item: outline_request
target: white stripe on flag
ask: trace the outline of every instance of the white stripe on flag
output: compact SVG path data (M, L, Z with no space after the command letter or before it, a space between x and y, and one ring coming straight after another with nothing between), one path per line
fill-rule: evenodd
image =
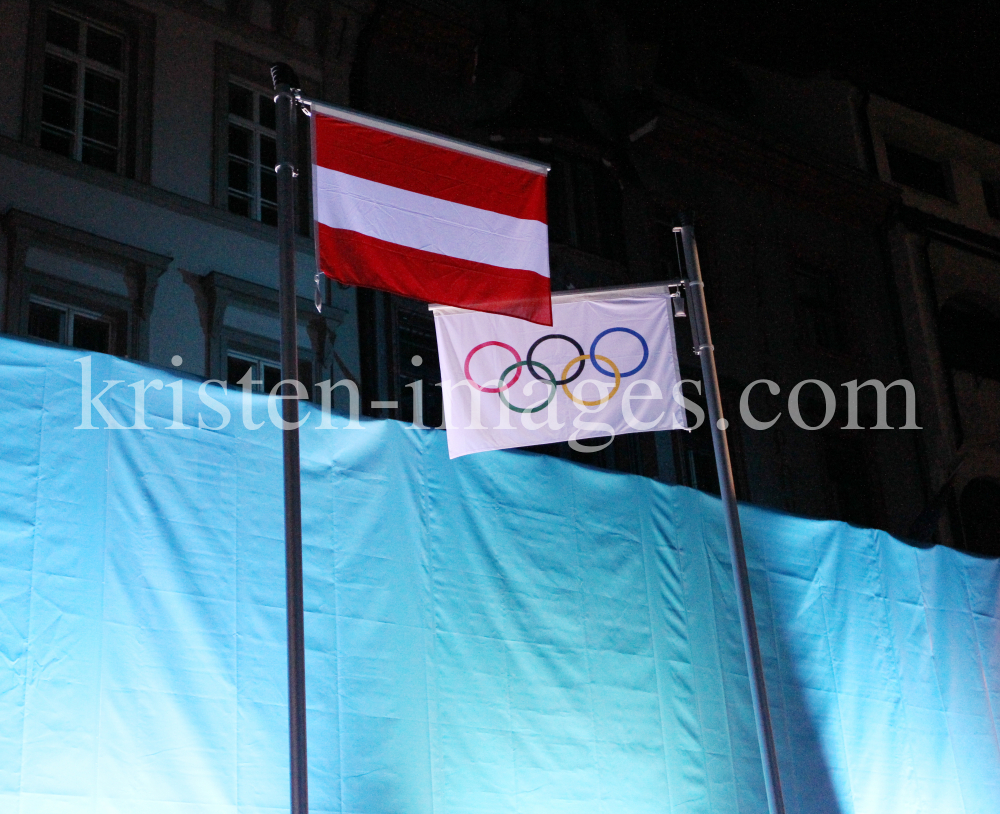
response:
M316 166L316 220L328 227L353 231L384 241L449 257L506 268L529 270L549 278L547 225L535 220L521 219L409 191Z

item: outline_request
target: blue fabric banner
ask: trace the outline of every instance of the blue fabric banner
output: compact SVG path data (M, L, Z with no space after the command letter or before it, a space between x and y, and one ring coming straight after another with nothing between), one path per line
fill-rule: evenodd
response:
M319 429L320 413L309 406L302 433L311 812L363 814L766 812L763 782L719 501L700 493L523 452L494 452L449 461L444 435L389 421L363 422L360 429ZM33 814L120 812L152 814L261 814L288 810L281 442L262 396L243 404L239 394L111 357L92 356L90 400L82 396L85 354L0 338L0 811ZM788 810L799 814L1000 812L1000 565L941 548L920 551L879 532L743 508L748 556ZM119 425L151 428L110 430L99 406ZM262 427L245 428L244 405Z

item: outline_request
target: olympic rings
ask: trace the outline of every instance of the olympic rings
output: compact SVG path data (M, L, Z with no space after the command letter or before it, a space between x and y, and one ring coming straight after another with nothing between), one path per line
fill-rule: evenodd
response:
M545 381L534 370L532 357L534 352L541 343L550 339L562 339L572 344L580 355L578 358L580 362L578 370L570 377L555 381L555 385L565 385L573 381L581 375L584 369L587 357L584 354L582 346L575 340L568 336L559 334L549 334L538 339L531 346L526 357L529 373L535 378L541 381ZM564 371L563 376L567 374Z
M643 368L648 360L649 352L648 346L644 338L637 332L631 329L623 327L614 327L601 332L594 340L591 346L590 353L590 358L595 368L604 375L609 377L614 375L617 379L619 375L617 371L613 374L605 370L598 364L597 359L602 358L595 355L596 348L599 341L605 336L614 332L624 332L632 335L639 339L643 349L643 356L641 361L638 366L629 371L619 374L623 378L633 375Z
M578 399L572 394L567 386L563 384L563 389L568 397L575 403L589 407L599 406L610 401L620 387L621 379L622 378L616 365L612 360L604 356L596 356L611 366L614 372L615 380L615 386L605 397L597 400L589 401ZM584 354L571 360L566 366L563 372L564 377L572 365L579 361L587 358Z
M548 397L543 403L532 408L521 408L514 405L510 404L503 394L503 389L509 389L509 386L505 388L502 387L497 389L499 395L502 402L510 409L519 413L533 413L538 412L548 406L554 398L557 392L557 388L556 381L551 371L548 367L539 362L531 362L518 360L519 361L505 369L499 380L502 386L505 378L510 371L523 366L528 365L531 371L531 365L536 365L540 367L548 374L551 391ZM512 385L516 381L517 375L511 383Z
M521 374L520 369L511 382L507 385L503 385L502 376L500 382L500 386L495 388L481 386L474 381L470 373L470 363L472 358L475 353L484 348L490 346L497 346L509 350L518 362L521 363L521 358L518 352L511 346L505 343L497 341L488 341L480 344L473 348L469 353L465 361L464 368L465 377L473 387L482 392L489 393L501 393L502 390L508 389L516 383Z
M587 354L581 344L571 337L561 334L544 335L532 343L523 361L515 348L504 342L493 340L478 344L467 355L464 365L465 379L479 392L497 394L508 409L521 413L536 413L551 404L561 386L568 397L576 404L587 407L596 407L608 403L619 390L622 379L634 375L644 368L649 359L649 347L644 337L632 328L614 327L602 331L594 339ZM504 348L513 355L515 362L506 368L498 379L498 387L482 386L473 380L470 371L471 360L478 351L489 346ZM614 332L628 333L640 341L643 353L641 361L631 370L621 372L615 362L605 356L595 353L601 339ZM519 379L525 366L533 378L550 386L551 392L543 403L530 408L522 408L512 405L504 395ZM605 396L595 400L585 400L578 398L571 393L568 385L581 376L589 359L597 370L602 375L615 378L614 388ZM534 353L543 342L552 339L564 340L574 346L578 354L568 362L563 370L561 379L556 379L549 367L533 359ZM507 383L506 378L512 371L516 371L512 379ZM536 371L536 367L548 375L546 379ZM571 369L576 364L578 369L570 376ZM609 366L610 371L601 365L599 360Z

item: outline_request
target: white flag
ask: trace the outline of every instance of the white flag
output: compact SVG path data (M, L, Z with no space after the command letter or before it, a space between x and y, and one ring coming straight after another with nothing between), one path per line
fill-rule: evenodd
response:
M545 327L514 318L448 308L434 309L449 452L452 458L475 452L568 441L576 448L601 449L611 441L580 444L581 439L608 437L623 433L686 428L669 295L621 292L617 298L562 301L553 296L553 326Z

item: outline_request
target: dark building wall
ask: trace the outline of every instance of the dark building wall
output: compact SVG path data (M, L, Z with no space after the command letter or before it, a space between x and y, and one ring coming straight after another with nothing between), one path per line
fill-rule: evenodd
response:
M718 76L691 76L692 96L659 83L663 59L626 18L597 3L573 10L557 3L539 4L531 12L507 3L484 4L466 16L446 13L440 5L395 2L380 4L364 34L352 75L353 103L370 111L551 161L550 206L560 209L561 161L591 162L614 187L595 194L607 220L621 218L613 248L598 240L569 242L551 223L553 287L641 283L677 275L670 220L681 207L696 210L719 366L732 416L744 386L759 378L773 379L783 388L781 397L754 399L755 408L785 413L773 430L757 432L741 426L733 432L743 496L752 501L814 516L839 517L904 533L923 504L920 463L914 431L838 430L846 420L846 380L876 378L887 383L907 375L884 248L884 229L895 192L860 171L863 151L853 107L858 93L842 82L805 83L758 72L752 75L760 93L743 80L736 102L714 107L704 101ZM652 447L624 438L616 456L594 462L696 484L698 467L686 466L694 445L705 462L707 434L697 439L660 434ZM786 397L796 382L818 378L833 386L839 406L831 426L815 433L800 429L789 419ZM813 425L821 420L820 391L805 389L802 398L804 418ZM380 324L369 340L370 356L382 359L394 328ZM657 126L633 143L628 137L657 115ZM436 42L440 51L413 47L413 36ZM371 309L375 321L390 319L391 305ZM682 346L685 368L697 372L697 358ZM393 397L391 375L383 375L381 397ZM864 409L862 426L875 424L872 409Z
M1000 502L1000 372L992 360L999 356L995 338L1000 309L1000 211L996 210L993 179L1000 178L1000 145L880 97L872 96L867 110L878 176L899 189L903 205L894 215L889 233L907 351L923 409L925 432L921 434L930 495L919 525L926 537L933 530L939 539L978 553L1000 554L1000 527L991 506Z
M781 387L781 395L772 397L759 385L750 404L763 421L783 413L772 429L757 432L741 424L739 430L750 500L815 516L836 516L893 528L900 534L920 509L921 492L914 432L839 431L846 420L846 381L875 378L888 383L906 375L896 330L893 296L884 263L880 226L886 205L876 193L860 212L851 198L820 210L814 204L809 186L800 191L756 182L751 178L723 177L707 163L696 165L660 161L654 132L647 156L642 163L650 187L657 194L699 212L699 236L720 373L734 403L749 382L770 378ZM835 416L828 428L811 433L798 427L790 420L787 396L796 383L817 378L832 386L838 403ZM823 412L819 388L811 384L802 391L803 418L812 425L821 423ZM861 491L851 489L851 481L868 482L871 488ZM862 426L874 425L870 411Z
M274 226L227 211L226 94L229 78L267 94L266 66L278 58L294 64L308 94L444 133L551 162L551 263L554 289L652 282L678 275L671 224L679 209L694 209L742 498L785 510L872 525L906 536L921 515L937 540L952 541L947 511L933 509L968 427L975 423L979 460L988 445L993 386L943 368L937 311L953 296L989 289L993 260L957 260L953 248L900 214L915 206L887 171L880 132L898 139L912 121L898 115L887 128L859 89L828 76L794 77L734 63L671 38L673 9L655 4L416 0L97 2L66 1L61 7L86 19L127 17L150 77L145 97L129 102L147 115L141 155L122 173L100 170L38 148L39 21L46 3L8 2L0 49L5 82L0 97L0 208L5 215L2 289L5 330L19 334L36 271L56 280L69 297L75 287L127 311L133 354L165 367L178 354L187 373L223 377L228 350L251 347L273 356L277 324L270 314L276 253ZM429 394L436 362L432 322L423 304L326 282L326 316L302 327L300 346L320 376L359 378L367 401L408 397L407 381L424 376ZM712 490L714 479L708 433L622 437L607 452L579 460ZM845 381L914 379L923 430L841 430L847 419ZM803 379L821 379L833 388L838 406L830 426L814 432L799 428L789 419L788 392ZM773 379L782 389L777 397L758 386L750 403L761 419L784 413L771 430L753 431L738 421L740 393L757 379ZM977 177L962 162L954 163L955 205L971 201ZM823 419L821 392L810 384L802 392L802 417L812 425ZM991 221L984 204L975 221L953 221L989 238ZM993 472L985 463L963 474L951 499L957 507L963 484ZM992 152L965 139L988 180ZM300 275L301 314L308 318L313 281ZM681 328L683 370L701 378ZM313 264L311 240L303 233L298 246L302 269ZM903 424L899 389L890 393L890 424ZM861 398L860 425L875 424L875 402ZM949 269L976 284L952 286ZM947 221L952 212L931 207L925 213Z

